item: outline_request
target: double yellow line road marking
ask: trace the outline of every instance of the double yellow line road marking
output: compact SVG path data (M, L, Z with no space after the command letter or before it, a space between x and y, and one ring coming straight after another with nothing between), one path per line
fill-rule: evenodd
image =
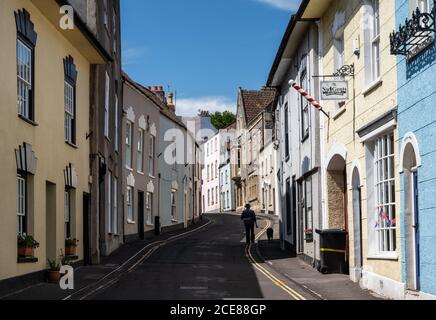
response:
M288 286L275 276L256 261L251 252L252 246L251 244L246 250L246 256L255 268L260 272L267 278L272 281L275 285L283 290L288 294L295 300L307 300L303 296L293 289ZM271 227L272 223L269 219L266 227L255 237L256 241L260 239L265 233L267 229Z

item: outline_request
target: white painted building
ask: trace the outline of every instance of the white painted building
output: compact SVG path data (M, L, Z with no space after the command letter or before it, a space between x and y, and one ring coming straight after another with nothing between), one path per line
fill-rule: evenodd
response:
M204 160L204 167L202 171L202 178L203 182L202 187L202 205L203 213L207 213L218 212L220 211L219 174L220 157L221 136L219 133L203 144Z

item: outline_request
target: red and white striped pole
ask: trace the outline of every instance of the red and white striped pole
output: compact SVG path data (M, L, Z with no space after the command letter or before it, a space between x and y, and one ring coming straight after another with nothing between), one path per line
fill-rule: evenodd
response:
M289 83L289 85L295 89L297 91L312 105L317 109L324 113L328 118L330 118L329 116L323 109L319 102L318 102L312 97L301 87L297 85L295 80L290 80Z

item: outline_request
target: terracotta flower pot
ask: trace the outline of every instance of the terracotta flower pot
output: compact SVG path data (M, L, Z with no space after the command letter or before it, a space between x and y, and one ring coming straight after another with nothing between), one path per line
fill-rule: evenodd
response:
M51 270L47 271L47 276L49 283L53 283L55 284L59 283L60 279L60 272L58 271L49 271Z
M33 255L33 249L32 247L24 246L18 246L18 256L21 257L32 257Z
M65 249L65 255L68 256L75 256L76 254L76 247L74 246L66 246Z

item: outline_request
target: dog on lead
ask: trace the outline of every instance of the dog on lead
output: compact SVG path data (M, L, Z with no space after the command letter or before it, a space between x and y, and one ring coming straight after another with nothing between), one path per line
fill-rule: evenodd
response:
M268 241L272 241L273 239L274 232L273 228L269 228L268 227L267 232Z

